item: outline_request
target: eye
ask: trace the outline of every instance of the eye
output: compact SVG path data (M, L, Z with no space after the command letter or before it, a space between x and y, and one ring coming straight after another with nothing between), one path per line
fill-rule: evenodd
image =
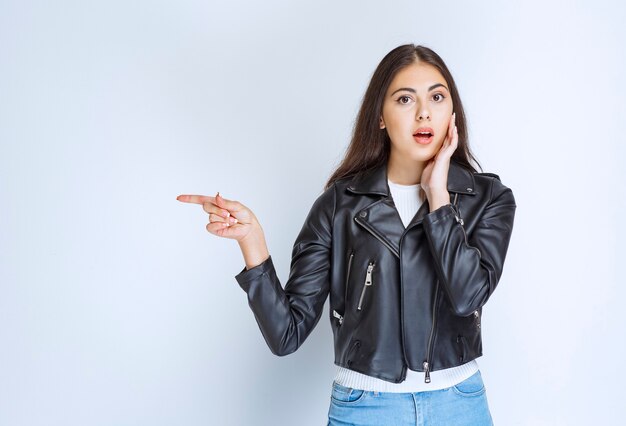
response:
M440 99L442 102L445 97L443 94L439 93L438 93L434 95L433 94L433 98L437 96L438 96L442 97Z
M396 100L401 104L405 105L412 99L409 96L405 95L401 96ZM407 99L408 101L406 102L402 102L402 99Z

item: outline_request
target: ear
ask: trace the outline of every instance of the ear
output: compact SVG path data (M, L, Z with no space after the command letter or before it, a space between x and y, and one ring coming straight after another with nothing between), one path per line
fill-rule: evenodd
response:
M384 121L381 115L380 120L380 124L379 122L380 129L384 129L385 127Z

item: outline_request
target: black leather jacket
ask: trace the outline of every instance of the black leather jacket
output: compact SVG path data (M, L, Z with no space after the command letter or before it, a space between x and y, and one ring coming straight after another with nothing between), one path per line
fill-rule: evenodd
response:
M283 289L275 271L271 256L262 263L248 270L244 268L235 278L248 297L248 301L267 344L274 354L281 356L297 351L320 319L326 299L330 295L329 313L334 339L335 364L394 383L403 382L407 368L425 373L425 381L430 382L429 372L461 365L482 355L481 320L482 308L494 291L500 279L512 231L516 206L512 191L494 173L472 173L451 159L447 187L452 202L430 212L427 199L405 229L389 191L386 164L356 176L338 180L316 199L293 246L289 277Z

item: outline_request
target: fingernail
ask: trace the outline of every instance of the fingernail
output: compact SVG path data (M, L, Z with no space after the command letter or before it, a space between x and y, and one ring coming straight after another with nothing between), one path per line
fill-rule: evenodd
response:
M237 223L237 219L233 217L230 217L229 219L230 223L233 223L231 224Z

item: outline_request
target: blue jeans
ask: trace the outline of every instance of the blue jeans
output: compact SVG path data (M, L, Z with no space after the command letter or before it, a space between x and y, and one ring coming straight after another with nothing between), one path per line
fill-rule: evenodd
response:
M384 426L388 425L399 426L493 426L493 421L489 410L485 386L478 370L474 375L455 385L445 389L410 393L378 392L348 388L333 382L330 407L328 413L328 426Z

